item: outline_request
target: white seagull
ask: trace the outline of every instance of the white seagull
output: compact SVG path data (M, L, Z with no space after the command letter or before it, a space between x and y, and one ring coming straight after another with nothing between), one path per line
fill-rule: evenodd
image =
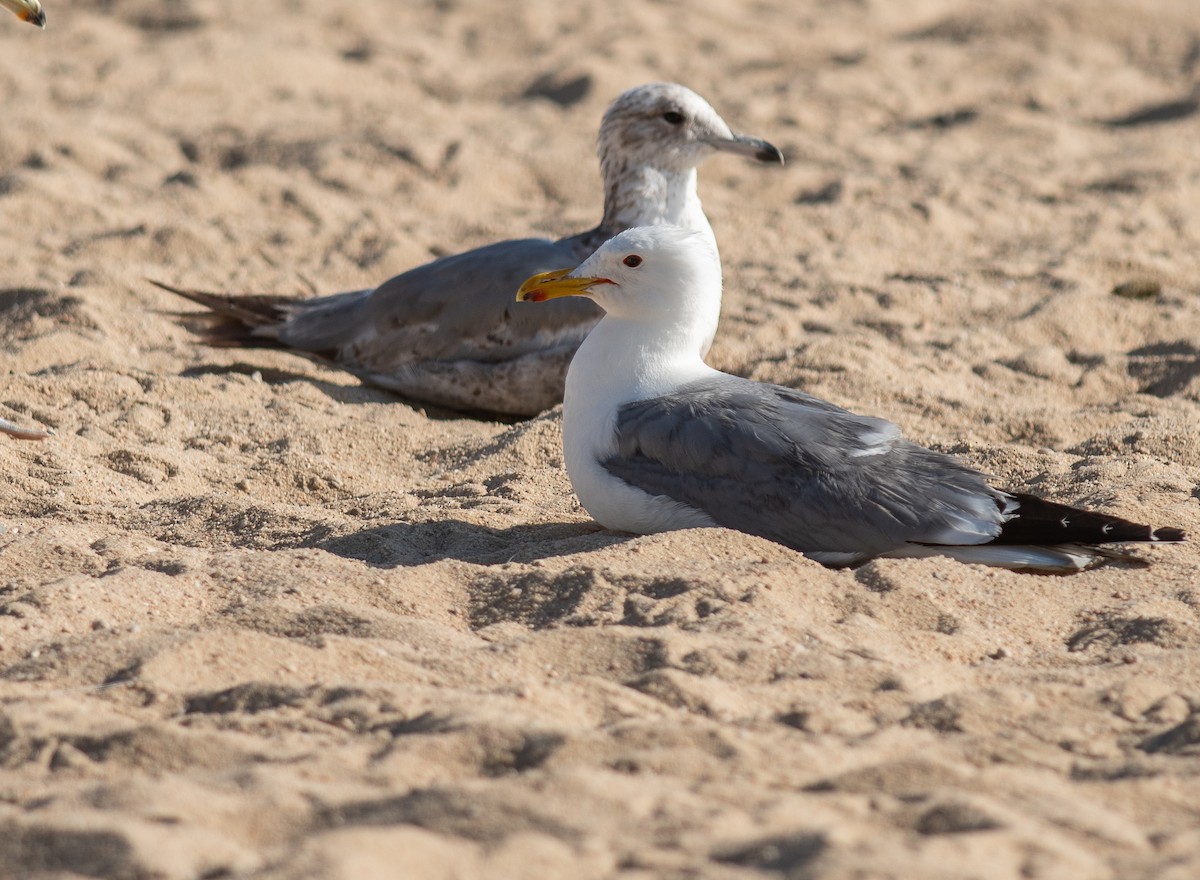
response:
M0 0L0 5L8 9L20 19L45 29L46 16L39 0Z
M1152 527L990 487L982 475L954 458L911 443L892 422L853 413L794 389L751 381L710 369L701 358L718 322L721 296L721 262L709 236L681 228L660 226L627 230L606 243L576 269L545 273L528 279L516 295L519 301L540 302L567 296L588 296L607 313L575 354L566 381L563 429L564 455L571 482L583 507L606 528L642 534L692 527L724 526L776 541L830 566L854 565L874 557L951 556L959 560L1022 569L1070 572L1119 554L1097 545L1128 542L1171 542L1184 540L1181 529Z
M459 410L517 416L534 415L561 402L565 374L572 355L602 314L593 304L580 300L544 310L513 303L511 290L532 274L583 260L612 235L630 227L663 223L679 225L699 233L715 247L715 240L697 193L697 165L720 150L782 165L782 152L764 140L737 135L703 98L679 84L652 83L624 91L605 112L599 135L599 155L605 190L604 214L597 228L561 240L533 239L509 240L425 264L388 280L376 288L304 300L273 296L232 296L187 290L151 282L210 308L222 322L206 340L215 345L283 347L348 370L366 382L391 390L411 400Z

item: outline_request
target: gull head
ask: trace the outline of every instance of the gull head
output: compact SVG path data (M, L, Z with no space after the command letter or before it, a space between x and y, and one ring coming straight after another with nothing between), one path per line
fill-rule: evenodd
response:
M599 133L599 150L602 169L606 180L632 166L650 166L669 173L689 170L717 151L736 153L764 163L783 164L783 156L779 149L762 139L736 134L704 99L686 87L672 83L649 83L627 90L617 98L605 113Z
M46 16L39 0L0 0L0 4L11 11L20 19L45 29Z
M636 320L677 322L683 316L690 316L700 325L715 324L721 302L721 269L718 255L710 239L702 233L674 226L662 225L629 229L608 240L577 268L552 271L533 276L522 285L516 296L518 302L541 302L566 296L588 296L611 316Z

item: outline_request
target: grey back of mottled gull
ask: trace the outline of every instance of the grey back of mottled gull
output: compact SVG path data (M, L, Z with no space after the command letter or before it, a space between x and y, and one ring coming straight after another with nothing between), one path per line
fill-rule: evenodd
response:
M580 262L590 252L575 240L526 239L501 242L463 254L445 257L397 276L375 289L314 300L285 307L291 312L284 321L269 328L275 339L288 348L322 354L368 382L408 397L462 409L521 414L548 409L561 400L563 379L571 356L602 314L594 304L578 299L547 316L529 304L515 303L511 296L487 296L493 290L514 291L531 271L547 271Z

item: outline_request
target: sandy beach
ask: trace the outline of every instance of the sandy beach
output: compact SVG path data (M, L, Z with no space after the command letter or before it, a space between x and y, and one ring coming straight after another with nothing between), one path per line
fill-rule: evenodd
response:
M47 441L0 441L0 878L149 880L431 878L765 878L1068 878L1186 880L1200 875L1200 23L1194 0L632 2L301 0L47 0L44 33L0 12L0 419L55 431ZM716 528L637 538L599 528L576 503L561 460L561 407L526 422L479 421L403 401L331 368L279 351L205 348L188 328L200 311L143 280L234 292L315 295L367 287L430 259L514 236L562 236L596 224L603 202L594 144L602 111L624 88L654 80L679 81L706 97L735 130L769 139L788 157L783 169L718 155L700 169L700 191L723 254L726 299L711 364L896 421L913 440L962 457L1002 486L1190 532L1190 544L1138 548L1144 564L1117 563L1068 577L1026 575L939 559L878 561L836 572L764 540Z

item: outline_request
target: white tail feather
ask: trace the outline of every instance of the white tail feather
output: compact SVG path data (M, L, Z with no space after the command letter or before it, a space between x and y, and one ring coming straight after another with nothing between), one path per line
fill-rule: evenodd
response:
M911 546L884 555L897 558L922 557L945 555L965 563L984 564L1016 570L1028 570L1052 573L1067 573L1079 571L1107 560L1140 561L1140 557L1106 548L1068 544L1047 546L999 545L944 546Z

